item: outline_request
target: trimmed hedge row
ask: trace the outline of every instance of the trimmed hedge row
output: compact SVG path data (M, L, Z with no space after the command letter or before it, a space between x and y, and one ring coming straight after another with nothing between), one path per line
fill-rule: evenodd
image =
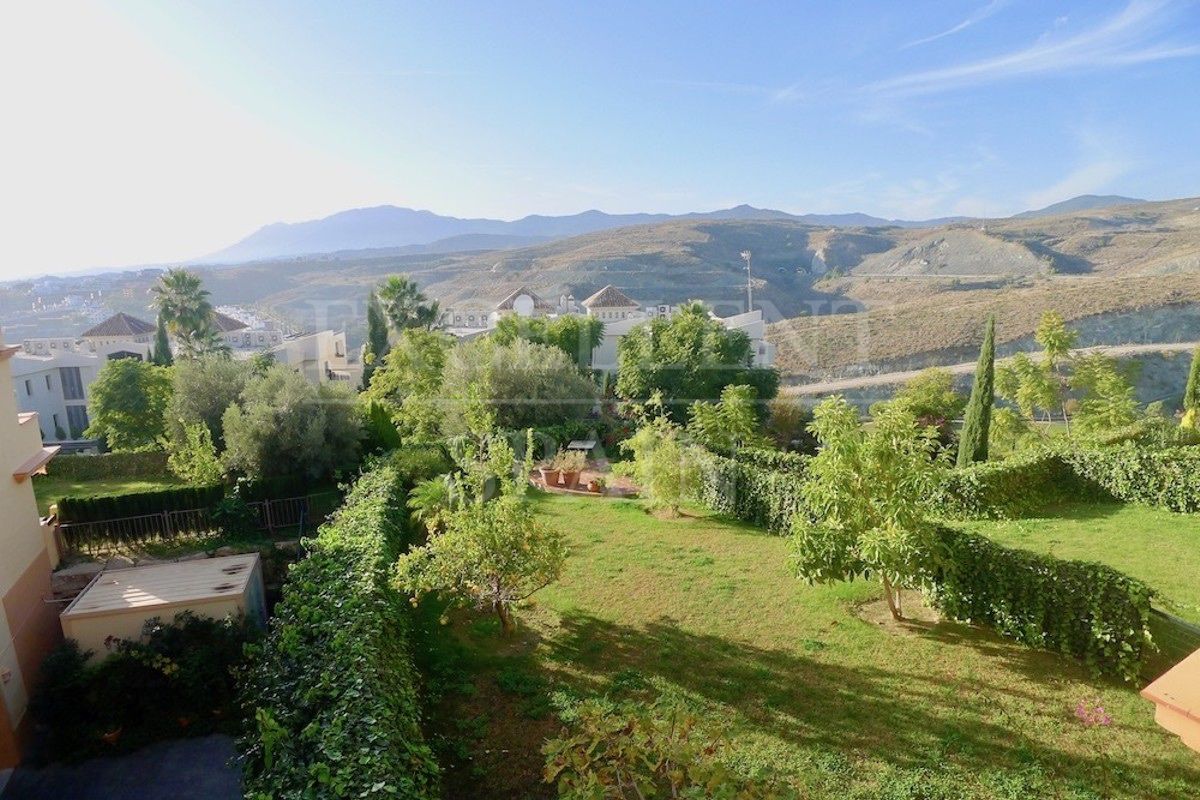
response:
M1073 464L1062 453L1042 449L1028 455L1003 461L982 463L948 472L940 490L931 500L936 513L949 517L971 519L994 518L1017 518L1034 513L1054 503L1075 499L1102 497L1104 493L1091 481L1079 476Z
M252 651L252 662L243 680L243 702L254 727L239 742L245 766L245 796L257 800L305 800L318 797L353 798L437 798L440 771L419 727L420 714L409 645L407 605L390 584L391 568L405 540L407 490L415 476L394 460L378 465L357 481L337 515L306 543L309 555L292 567L265 643Z
M1075 451L1065 456L1074 472L1082 478L1103 488L1108 494L1122 501L1147 505L1183 513L1200 512L1200 445L1156 450L1132 447Z
M798 475L805 475L812 457L808 455L764 448L743 448L732 454L734 459L745 464L765 469L782 471Z
M983 536L943 527L938 535L943 548L944 564L933 577L933 600L942 612L956 619L985 624L1022 643L1074 656L1096 671L1134 680L1153 647L1150 632L1150 602L1154 592L1146 584L1102 564L1065 560L1005 547Z
M166 511L178 511L214 507L224 498L224 486L219 483L207 486L189 486L173 487L134 493L65 497L58 502L57 507L59 522L66 523L93 522L162 513Z
M804 509L800 491L805 479L803 472L768 468L750 462L703 451L700 456L700 485L695 500L714 511L746 521L776 534L790 533L792 518Z
M124 452L95 455L59 455L52 460L48 467L48 475L52 477L76 480L89 480L118 477L127 478L160 478L168 472L166 452L161 451L147 451L143 452Z

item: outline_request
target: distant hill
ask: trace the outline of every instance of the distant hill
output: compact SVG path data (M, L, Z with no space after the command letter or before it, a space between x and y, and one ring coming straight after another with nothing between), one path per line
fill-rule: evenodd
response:
M1081 195L1039 209L1026 211L1015 215L1015 218L1036 218L1085 211L1148 202L1144 200L1116 195Z
M643 213L613 214L592 210L569 216L532 215L513 221L479 218L468 219L439 215L429 211L387 206L346 210L321 219L295 223L272 223L227 248L199 259L193 263L235 263L357 250L373 250L422 246L469 237L517 237L525 241L563 238L630 226L689 220L738 221L785 220L820 226L849 227L930 227L956 221L960 218L920 221L888 220L860 213L794 215L781 211L741 205L734 208L677 215ZM426 252L446 252L441 249Z

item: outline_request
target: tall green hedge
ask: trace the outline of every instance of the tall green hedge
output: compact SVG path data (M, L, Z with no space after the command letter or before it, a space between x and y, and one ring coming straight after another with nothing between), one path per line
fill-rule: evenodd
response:
M1078 476L1101 487L1108 493L1119 500L1162 508L1176 512L1192 513L1200 512L1200 446L1179 447L1156 450L1129 446L1117 448L1078 450L1065 455L1065 459Z
M700 484L696 501L713 510L762 527L773 533L782 535L790 532L793 517L804 509L800 491L806 476L797 461L789 461L790 470L759 465L771 459L765 456L745 455L737 459L705 452L700 457ZM792 454L780 453L780 457ZM795 459L804 457L790 456Z
M57 503L58 519L63 523L93 522L162 513L166 511L176 511L212 508L224 498L224 487L220 483L206 486L180 486L133 493L64 497Z
M167 454L162 451L146 451L142 452L123 452L94 455L59 455L52 460L48 467L48 475L52 477L75 480L91 480L103 478L160 478L168 472L167 463Z
M1030 515L1054 503L1083 498L1101 497L1105 494L1092 482L1078 475L1073 464L1061 453L1050 450L1040 450L1002 461L982 463L948 472L940 490L931 500L935 512L946 517L970 519L995 518L1015 518Z
M431 466L434 457L408 456L378 465L357 481L337 515L307 543L309 556L292 567L264 645L252 652L252 662L243 679L243 699L253 728L239 741L245 767L245 795L256 800L308 800L312 798L438 798L439 769L419 727L420 714L410 653L407 605L389 583L392 564L406 541L406 490Z
M943 527L939 537L943 550L943 563L933 578L933 599L942 612L953 618L988 625L1003 634L1028 645L1057 651L1077 658L1096 671L1133 680L1153 648L1150 632L1150 602L1154 591L1141 582L1102 564L1066 560L1002 546L983 536Z

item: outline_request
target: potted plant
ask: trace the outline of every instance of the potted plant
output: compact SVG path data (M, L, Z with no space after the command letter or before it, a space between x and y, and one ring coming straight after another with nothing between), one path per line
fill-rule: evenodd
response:
M606 486L605 480L599 476L593 476L588 482L587 487L590 492L597 493L603 493Z
M540 465L539 470L543 483L546 487L557 486L559 482L560 472L558 466L558 459L557 456L551 463Z
M564 487L574 489L578 486L579 476L586 463L586 459L583 453L578 451L562 451L557 455L554 464L560 469Z

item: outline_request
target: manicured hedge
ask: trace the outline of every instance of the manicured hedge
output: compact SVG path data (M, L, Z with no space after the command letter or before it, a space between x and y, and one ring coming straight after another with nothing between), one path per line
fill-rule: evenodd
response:
M408 456L382 463L358 479L337 515L306 543L309 555L292 567L265 644L252 653L252 665L244 676L243 699L252 728L239 742L245 765L245 795L256 800L307 800L311 798L438 798L439 768L418 727L420 715L410 654L407 604L389 583L392 564L405 541L407 488L434 463L435 456Z
M131 452L109 453L97 455L59 455L52 460L48 467L48 475L52 477L75 480L91 480L103 478L160 478L168 472L166 452L161 451L148 451L144 452Z
M765 469L782 471L798 475L805 475L812 457L808 455L764 448L744 448L737 451L731 455L735 460L748 465Z
M949 470L940 491L931 499L937 513L950 518L978 519L983 518L1015 518L1029 515L1057 502L1102 496L1103 492L1091 481L1080 478L1073 466L1062 453L1040 449L1029 454L1002 461L980 463L966 468Z
M224 487L220 484L206 486L180 486L135 493L64 497L58 504L58 519L63 523L91 522L155 514L160 514L165 511L176 511L212 508L224 498Z
M713 510L762 527L773 533L786 534L790 532L792 518L802 510L801 488L806 478L795 462L789 462L790 470L766 467L753 463L755 456L744 456L748 451L742 451L742 458L736 459L705 452L700 455L700 484L696 501Z
M1062 560L1032 552L1004 547L983 536L944 527L939 536L943 549L943 564L933 577L933 599L942 612L956 619L984 624L1020 642L1074 656L1098 672L1133 680L1152 649L1150 630L1150 602L1154 591L1139 581L1102 564Z
M1179 447L1155 450L1128 446L1117 448L1079 450L1067 454L1066 459L1077 475L1101 487L1112 496L1122 501L1153 506L1176 512L1200 513L1200 446Z

